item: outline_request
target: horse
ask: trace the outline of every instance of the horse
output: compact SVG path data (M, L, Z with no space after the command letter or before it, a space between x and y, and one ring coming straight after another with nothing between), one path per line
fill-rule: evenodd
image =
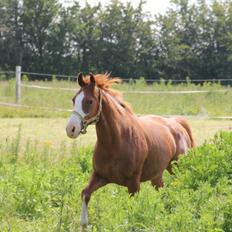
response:
M127 187L129 194L132 196L140 190L140 183L146 181L150 180L152 185L158 189L164 185L162 176L165 168L172 174L171 162L177 160L180 154L185 154L190 148L194 147L194 141L190 127L185 119L181 117L171 118L167 118L153 115L137 116L128 103L124 101L120 92L116 91L111 88L112 85L120 82L119 78L111 78L108 73L95 75L91 73L86 77L81 73L77 77L80 88L73 98L73 111L66 127L67 136L71 138L76 138L81 134L85 134L88 125L95 124L96 128L97 140L93 155L93 171L88 184L81 193L82 203L81 219L80 223L82 228L86 227L88 223L88 214L87 209L90 198L93 192L107 184L112 183Z

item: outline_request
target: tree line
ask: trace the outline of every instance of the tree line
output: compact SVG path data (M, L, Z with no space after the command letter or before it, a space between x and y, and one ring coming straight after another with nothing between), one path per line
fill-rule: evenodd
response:
M0 70L13 70L16 65L21 65L24 71L66 74L75 74L80 71L98 73L108 71L114 76L120 76L124 78L136 78L141 76L151 79L182 79L186 78L195 79L219 78L230 79L232 74L232 0L222 1L214 0L209 4L204 0L197 0L195 4L190 4L190 0L173 0L170 8L163 14L152 15L143 11L144 1L135 7L121 0L112 0L105 6L100 5L92 6L87 2L83 7L77 1L70 7L63 5L57 0L0 0Z

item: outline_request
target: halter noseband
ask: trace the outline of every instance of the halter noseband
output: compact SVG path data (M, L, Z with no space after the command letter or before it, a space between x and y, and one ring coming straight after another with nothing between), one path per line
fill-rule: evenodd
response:
M98 88L99 92L99 106L98 111L96 115L88 119L84 119L86 118L84 117L78 112L74 110L73 111L72 113L78 117L80 119L81 123L81 127L82 127L80 131L81 134L86 134L87 130L87 128L90 124L94 124L95 122L95 124L99 121L101 112L102 110L102 93L100 89L101 88Z

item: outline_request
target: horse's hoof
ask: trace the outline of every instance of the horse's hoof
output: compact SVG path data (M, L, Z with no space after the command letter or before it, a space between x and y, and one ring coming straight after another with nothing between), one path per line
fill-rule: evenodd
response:
M83 226L85 225L81 225L81 232L86 232L87 225Z
M80 223L81 227L87 227L88 225L88 221L82 221L82 219Z

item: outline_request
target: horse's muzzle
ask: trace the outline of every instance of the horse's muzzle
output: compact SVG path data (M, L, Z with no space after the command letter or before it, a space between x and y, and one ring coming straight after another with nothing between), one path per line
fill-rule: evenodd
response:
M73 138L74 139L78 137L80 133L81 129L80 123L77 117L73 116L72 115L66 127L66 133L69 138Z
M69 138L73 138L74 139L78 137L80 133L81 132L77 132L77 129L73 126L71 130L70 127L67 126L66 129L66 133Z

